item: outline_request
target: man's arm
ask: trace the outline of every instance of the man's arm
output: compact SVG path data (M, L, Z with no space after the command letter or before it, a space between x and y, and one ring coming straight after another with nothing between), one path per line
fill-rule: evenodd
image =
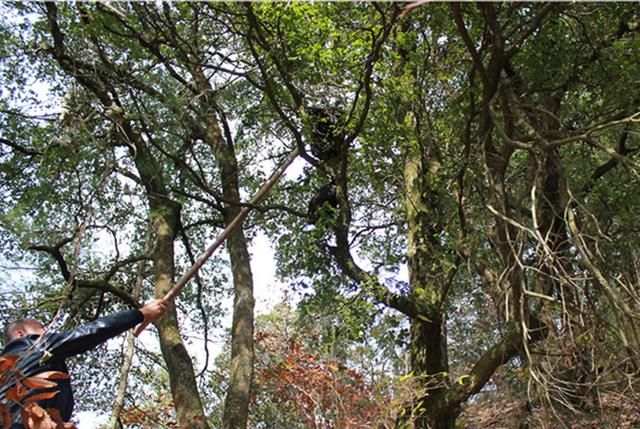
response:
M70 331L51 334L48 339L48 352L57 357L64 358L85 352L112 338L144 321L152 322L161 317L167 310L168 303L163 300L153 300L141 308L119 312L99 319Z

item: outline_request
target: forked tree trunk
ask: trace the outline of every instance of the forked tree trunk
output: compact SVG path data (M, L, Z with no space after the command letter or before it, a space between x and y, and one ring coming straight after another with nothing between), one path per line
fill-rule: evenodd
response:
M168 293L174 283L174 245L180 213L180 206L168 198L158 178L160 170L155 161L145 149L144 142L139 140L135 160L138 171L148 190L150 205L150 217L155 236L153 259L155 279L155 297L163 297ZM154 323L159 332L161 350L169 372L170 384L178 422L180 428L195 429L209 429L198 392L192 362L180 335L175 306L171 305L167 314Z

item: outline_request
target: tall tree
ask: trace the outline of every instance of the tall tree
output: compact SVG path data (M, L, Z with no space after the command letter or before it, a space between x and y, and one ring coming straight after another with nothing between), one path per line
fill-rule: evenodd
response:
M486 386L499 368L508 363L527 372L540 403L572 409L589 394L595 369L607 366L607 346L623 355L615 368L631 372L638 367L636 232L638 200L632 191L637 184L638 64L633 59L639 48L636 4L416 4L405 14L398 4L301 3L95 4L15 6L36 14L26 44L10 30L2 49L17 46L30 53L44 77L46 68L62 73L55 90L66 95L61 123L1 113L11 132L2 137L3 169L10 208L3 211L3 234L48 254L67 283L75 308L114 295L133 304L129 289L121 285L132 276L134 263L149 257L153 262L155 292L161 295L211 232L230 222L241 204L240 195L254 188L261 177L255 154L276 159L283 147L296 146L307 164L263 206L260 221L276 242L279 274L305 293L300 314L310 315L319 309L337 324L320 342L345 355L384 314L402 315L409 374L422 393L406 405L397 426L452 428L462 405ZM228 249L235 294L229 385L222 426L247 426L253 362L253 297L246 228L232 237ZM183 351L175 315L159 326L180 425L206 425L189 357ZM116 243L128 232L125 219L154 226L155 247L149 256L142 252L141 232L129 257L81 257L82 242L110 229ZM203 274L198 280L195 301L205 319L203 292L215 292ZM38 208L37 204L55 189L60 195ZM37 238L31 223L47 233ZM18 70L5 56L6 70ZM25 84L13 78L10 90ZM345 312L359 316L345 323Z
M203 231L230 223L239 210L240 192L239 169L232 132L220 100L220 88L233 87L235 75L221 72L223 65L233 67L222 49L223 37L207 39L219 29L217 22L206 14L207 5L173 5L123 4L116 7L99 4L58 5L50 2L32 9L43 18L41 52L47 55L73 84L65 114L71 126L83 125L91 136L114 155L113 165L104 176L121 175L133 181L140 191L140 201L146 201L148 219L154 230L153 260L156 296L163 296L173 284L177 258L175 244L180 239L184 247L184 263L193 262L194 251L204 245ZM235 231L228 244L235 289L232 371L224 427L244 427L246 422L253 363L253 293L246 239L242 229ZM179 424L185 427L208 427L207 420L198 393L194 371L180 335L176 313L173 309L170 316L157 323L162 350L166 361ZM38 245L36 249L46 251L58 261L64 278L70 285L96 288L115 293L133 303L131 296L110 282L74 277L61 250L68 240L55 245ZM200 301L203 290L215 286L201 277L197 279ZM124 261L109 269L109 276L115 276ZM206 342L207 316L201 304L203 323ZM81 150L89 140L72 142ZM222 57L222 62L214 66L210 59Z
M89 41L101 54L97 66L102 72L94 73L94 65L88 65L78 53L71 53L67 45L69 36L63 32L57 6L53 3L46 3L46 15L53 44L45 50L57 61L61 69L86 89L99 103L107 119L115 127L114 144L127 147L137 172L138 178L145 190L149 211L149 219L154 229L155 241L152 256L155 281L155 296L162 297L170 290L174 279L174 242L178 234L181 205L170 198L161 165L143 136L143 128L137 128L129 114L128 106L122 102L127 96L115 86L119 80L111 77L113 71L117 72L119 67L108 55L95 35ZM174 308L169 311L167 316L157 323L163 354L168 365L173 395L180 424L186 427L208 428L200 402L191 361L182 342L179 331L176 312ZM80 21L87 24L91 18L90 13L84 6L79 6ZM88 62L96 64L92 57ZM146 136L153 143L152 136Z
M347 114L343 123L348 133L332 161L311 152L308 162L334 183L336 208L311 228L302 226L308 219L291 220L295 234L279 231L283 274L295 278L300 275L317 280L314 299L323 299L325 289L353 294L353 282L335 279L336 268L358 286L358 295L404 313L411 321L409 351L413 373L430 392L411 406L419 413L418 427L452 428L461 403L482 389L497 369L517 356L527 364L533 380L549 387L551 374L541 377L539 363L529 359L531 350L560 324L563 330L553 333L570 342L577 331L576 317L585 317L586 290L592 280L601 285L610 305L623 310L615 324L633 336L632 311L591 261L578 217L596 215L592 212L574 213L590 200L574 200L570 183L592 183L584 177L600 178L613 167L611 160L582 169L567 161L582 151L581 140L628 165L633 178L635 165L628 158L591 139L596 136L609 142L622 127L618 147L625 151L628 131L623 128L635 121L634 94L619 98L601 85L599 66L588 63L608 50L617 58L634 39L632 8L596 7L610 27L598 33L598 48L590 49L589 31L571 31L584 25L581 9L569 14L562 5L424 5L398 21L398 9L377 7L377 24L361 23L358 28L368 28L374 39L351 32L348 47L340 50L347 11L332 5L309 11L303 8L249 8L251 27L245 32L269 95L286 126L312 151L316 138L312 115L294 121L296 109L326 95L332 105L347 105L346 112L368 115L362 125ZM491 343L455 381L450 375L447 320L451 307L463 301L477 287L495 303ZM599 87L598 98L607 108L597 112L582 111L581 97ZM408 268L408 284L389 279L405 262ZM312 28L322 39L292 44ZM545 62L544 80L536 75L542 56L553 56L554 62ZM625 333L619 335L623 348L638 346ZM553 41L568 33L554 54L549 51ZM575 73L598 76L580 84ZM306 19L312 20L301 29L287 24ZM377 59L372 85L367 69ZM356 56L362 46L370 46L367 56ZM321 19L332 15L335 27ZM571 180L566 174L570 167L577 176ZM295 128L306 119L311 126ZM565 303L566 312L552 303ZM361 268L364 259L372 269Z

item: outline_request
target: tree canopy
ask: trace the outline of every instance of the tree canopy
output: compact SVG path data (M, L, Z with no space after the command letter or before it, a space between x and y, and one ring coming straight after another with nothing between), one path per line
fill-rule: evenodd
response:
M488 403L518 404L519 424L544 424L535 419L544 415L568 427L591 417L607 424L609 398L635 399L639 364L639 208L640 9L636 3L371 3L325 2L191 3L9 3L1 5L0 72L4 78L0 100L0 230L4 264L29 267L31 275L7 274L3 283L3 320L26 314L69 326L165 293L244 206L255 211L204 266L157 328L162 357L139 346L136 355L121 420L131 427L381 427L453 429L458 421L472 426ZM278 273L296 299L255 319L250 242L259 233L270 237ZM255 208L247 201L291 150L299 151L299 173L286 175ZM218 325L226 296L233 296L229 342L215 362L209 355L208 333ZM118 371L103 354L79 371L88 398L117 387L97 385L98 372ZM181 333L201 332L205 351L196 369ZM89 404L107 412L110 404L97 400Z

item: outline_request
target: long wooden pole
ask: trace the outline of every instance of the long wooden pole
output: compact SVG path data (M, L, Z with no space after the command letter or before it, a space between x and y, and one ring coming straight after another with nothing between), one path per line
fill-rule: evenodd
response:
M298 155L298 151L296 147L288 156L278 169L273 172L271 176L262 186L249 202L248 205L243 206L240 212L210 246L206 250L191 267L162 299L172 302L175 298L215 251L234 231L243 221L257 204L265 198L271 188L279 179L285 171ZM143 322L136 330L134 335L137 336L148 326L149 322Z

